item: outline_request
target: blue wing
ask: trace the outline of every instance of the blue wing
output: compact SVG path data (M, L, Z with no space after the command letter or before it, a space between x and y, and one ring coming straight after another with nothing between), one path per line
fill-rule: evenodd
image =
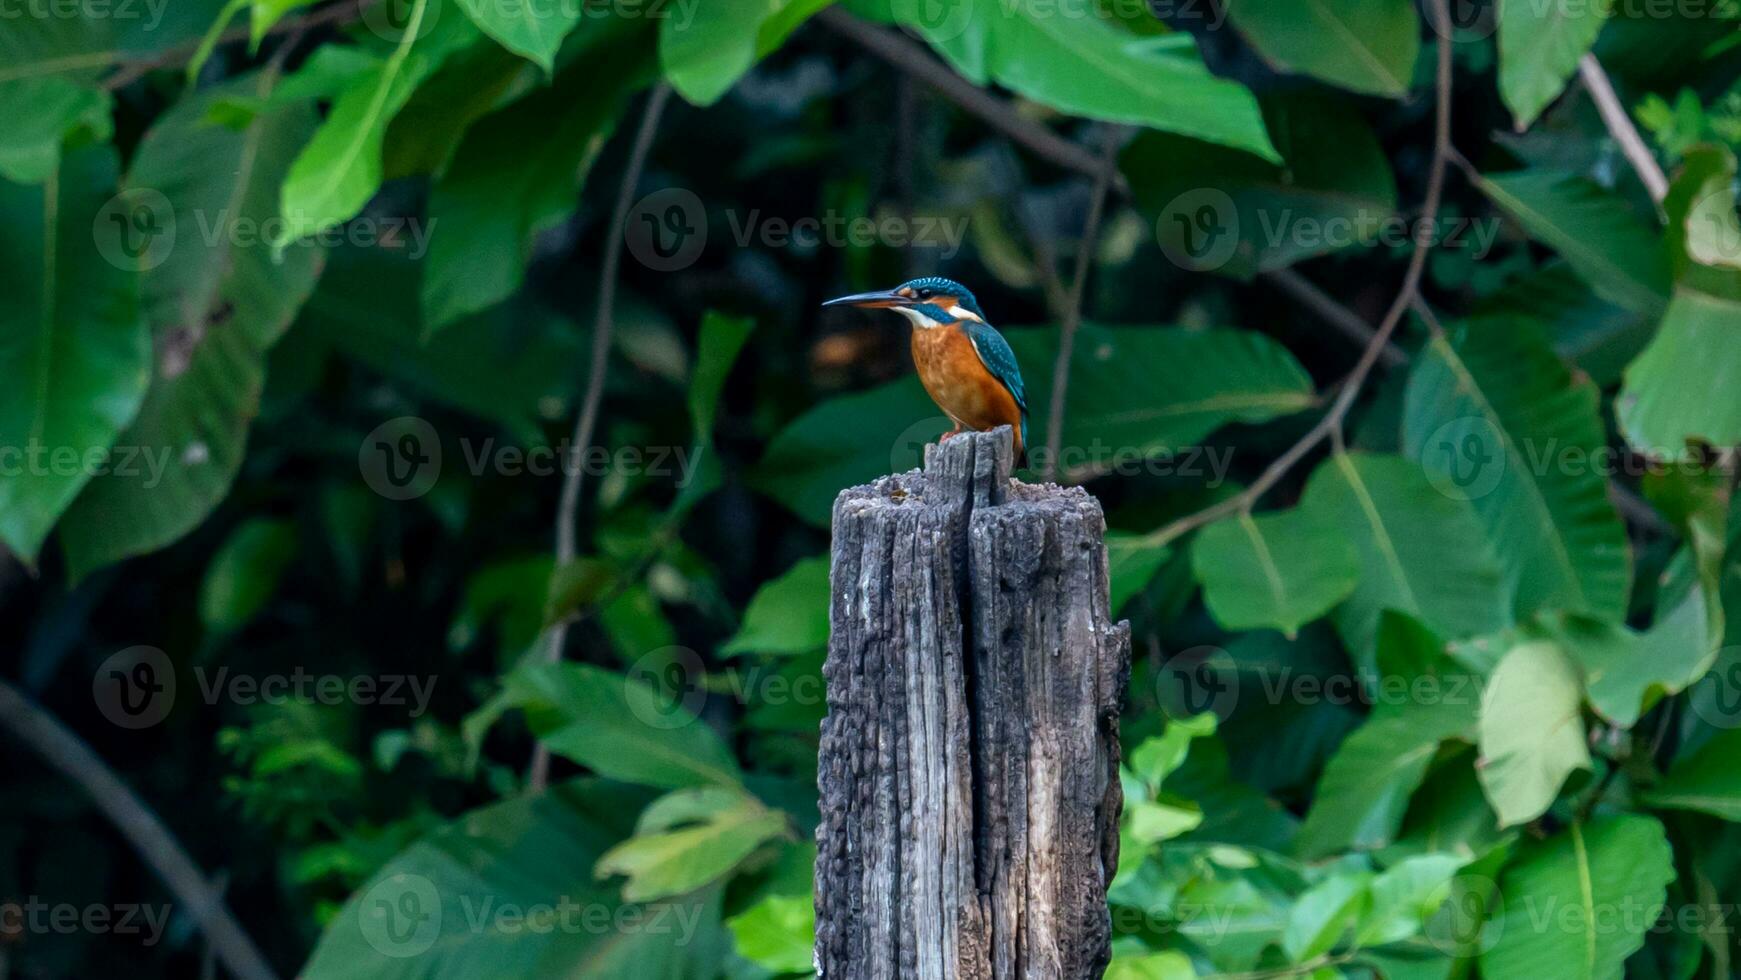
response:
M1027 419L1028 413L1024 386L1017 361L1008 343L996 329L986 324L966 320L963 324L978 356L990 372L1011 394L1021 410L1022 420L1022 443L1027 446Z

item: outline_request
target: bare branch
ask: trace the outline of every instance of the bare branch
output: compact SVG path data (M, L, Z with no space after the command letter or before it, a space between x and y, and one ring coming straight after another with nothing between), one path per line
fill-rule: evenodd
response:
M48 712L5 681L0 681L0 724L43 758L48 764L79 786L176 898L204 934L228 971L242 980L275 980L275 973L204 874L162 822L79 737Z
M1629 117L1600 62L1593 53L1586 53L1579 63L1579 72L1586 89L1590 93L1609 132L1619 145L1654 201L1660 205L1668 193L1668 181L1652 152Z
M1376 331L1365 319L1331 297L1304 276L1290 268L1280 268L1263 273L1261 277L1283 291L1348 337L1363 346L1370 343ZM1380 357L1385 367L1392 368L1406 364L1409 360L1407 352L1388 342L1383 348Z
M895 32L869 24L834 6L818 13L815 19L905 72L932 86L948 99L1040 157L1059 166L1096 177L1102 169L1097 155L1018 113L1005 101L964 79L912 41ZM1122 195L1129 195L1129 188L1122 175L1114 175L1112 188Z
M1077 255L1071 292L1061 323L1059 348L1055 358L1048 416L1044 476L1048 481L1056 479L1074 338L1080 323L1086 282L1092 263L1110 181L1117 170L1117 155L1123 130L1117 126L1108 126L1105 133L1102 157Z
M654 88L645 105L636 138L619 189L601 269L595 320L592 334L591 363L582 407L578 414L571 443L582 455L590 448L599 415L614 324L614 299L628 217L661 116L672 92L668 84L661 82ZM556 567L560 569L578 557L577 516L584 483L584 466L571 466L565 474L557 510L555 539ZM570 620L565 619L546 629L544 657L553 664L562 658ZM538 792L548 783L549 751L541 741L535 748L529 779L531 791Z

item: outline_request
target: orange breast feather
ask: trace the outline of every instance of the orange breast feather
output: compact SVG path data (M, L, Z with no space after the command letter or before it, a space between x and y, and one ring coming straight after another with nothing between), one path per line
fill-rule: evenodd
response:
M1020 410L1013 396L986 368L965 332L956 325L912 330L911 350L921 382L935 402L959 427L982 431L1009 424L1015 432L1016 452L1021 452Z

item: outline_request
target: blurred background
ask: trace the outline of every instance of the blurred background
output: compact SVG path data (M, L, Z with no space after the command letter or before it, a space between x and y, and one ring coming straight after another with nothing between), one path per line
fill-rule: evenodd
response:
M762 977L808 974L830 505L840 489L911 467L947 424L913 378L905 321L879 311L818 310L822 299L935 274L963 282L1012 343L1028 385L1037 478L1086 485L1107 514L1114 612L1132 622L1122 861L1111 892L1115 976L1732 976L1741 853L1741 663L1725 611L1737 582L1729 505L1741 432L1741 237L1733 201L1741 119L1741 7L1727 0L1652 3L1170 0L771 0L17 0L0 7L0 737L0 976ZM211 937L189 882L219 893L238 927ZM144 805L169 833L143 842L113 820Z

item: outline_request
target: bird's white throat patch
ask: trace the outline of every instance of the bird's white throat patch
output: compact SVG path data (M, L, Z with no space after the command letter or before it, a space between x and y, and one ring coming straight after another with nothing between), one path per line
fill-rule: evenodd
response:
M892 308L898 313L909 319L916 328L923 329L930 329L944 325L935 320L919 309L908 307L897 306Z

